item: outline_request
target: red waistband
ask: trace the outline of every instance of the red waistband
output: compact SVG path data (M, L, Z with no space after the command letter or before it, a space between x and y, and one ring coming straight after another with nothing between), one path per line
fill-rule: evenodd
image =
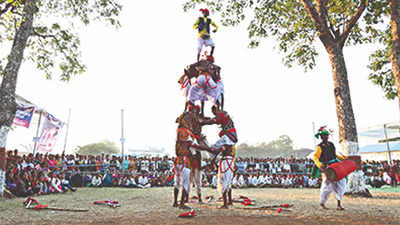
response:
M236 134L236 129L234 128L232 128L226 131L227 132L220 131L219 136L221 137L225 134L232 132L235 132Z

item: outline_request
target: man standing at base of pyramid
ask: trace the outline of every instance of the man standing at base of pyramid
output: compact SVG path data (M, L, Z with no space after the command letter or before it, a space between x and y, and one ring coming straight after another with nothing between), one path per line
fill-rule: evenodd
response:
M228 208L228 205L232 205L232 182L234 174L236 169L235 160L235 145L238 141L235 127L233 122L228 113L219 109L215 104L212 108L212 111L215 117L211 119L207 119L201 122L201 125L209 125L216 124L221 126L221 132L219 133L220 139L213 145L215 154L221 153L222 157L219 163L218 174L218 188L222 194L224 202L221 208Z
M201 52L204 45L205 46L209 46L211 47L211 51L210 55L212 58L215 47L215 45L210 35L210 25L214 26L214 28L213 32L217 32L218 28L218 27L209 17L208 19L209 14L209 10L205 8L206 9L200 9L200 12L202 12L203 16L198 18L193 26L194 29L198 29L199 46L198 47L197 61L199 61Z

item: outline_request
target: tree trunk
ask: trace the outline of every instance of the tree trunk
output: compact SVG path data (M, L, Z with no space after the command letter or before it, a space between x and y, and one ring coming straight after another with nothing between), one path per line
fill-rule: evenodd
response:
M336 106L339 128L339 142L342 148L338 152L348 157L356 162L358 169L349 176L346 193L351 194L360 194L365 196L369 193L365 186L365 182L362 170L361 169L361 160L359 150L357 133L355 120L351 101L350 90L347 75L347 71L342 48L336 45L327 48L332 68L334 84L334 91Z
M400 2L397 0L390 0L391 16L391 20L392 40L392 44L391 55L390 59L392 64L392 69L395 82L395 83L397 87L397 95L399 99L399 103L400 101Z
M24 52L28 39L32 32L34 15L37 10L36 4L37 0L25 0L24 11L24 17L22 18L22 22L15 35L13 44L10 53L8 57L8 61L4 71L3 78L0 89L0 147L6 147L6 141L9 130L13 122L15 116L16 108L15 94L16 90L17 78L21 63L23 59ZM3 180L0 180L0 184L4 184ZM3 190L1 186L0 191ZM0 193L1 196L4 193ZM1 175L0 179L2 179Z
M6 153L5 149L0 147L0 196L3 196L5 183L5 179L6 161Z

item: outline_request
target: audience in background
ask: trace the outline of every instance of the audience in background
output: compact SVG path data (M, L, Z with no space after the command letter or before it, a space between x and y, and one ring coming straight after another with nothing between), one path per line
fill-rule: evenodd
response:
M174 164L175 158L166 157L142 157L107 155L103 154L98 156L86 155L68 155L36 154L19 155L17 150L7 152L6 179L6 189L16 196L24 197L32 195L40 195L54 193L63 193L69 191L76 191L76 187L114 187L143 188L173 186L174 182ZM311 177L311 170L314 164L311 159L281 158L237 158L236 160L237 169L233 181L233 188L265 188L269 187L292 188L317 188L320 184L320 178ZM399 172L400 160L394 160L391 166L387 161L369 161L363 162L363 169L366 179L366 183L373 187L379 188L384 185L390 185L395 186L400 183L400 177ZM211 162L206 158L201 164L203 170L202 175L202 183L204 187L217 188L217 173L212 170Z

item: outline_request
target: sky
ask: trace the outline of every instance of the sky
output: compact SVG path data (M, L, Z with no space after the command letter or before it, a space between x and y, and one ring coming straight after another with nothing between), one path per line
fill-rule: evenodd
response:
M71 117L65 152L71 153L76 147L108 139L120 145L121 129L121 109L124 109L124 123L125 149L164 148L173 153L176 137L176 128L175 119L183 112L185 100L177 82L185 66L195 62L197 51L197 31L191 27L199 15L200 7L187 13L183 12L182 5L183 1L159 1L122 1L123 9L120 20L123 27L116 29L97 23L93 23L79 31L81 42L82 58L88 69L86 73L72 78L68 83L58 81L56 74L53 80L46 80L44 74L27 62L23 63L18 78L17 93L64 121L68 119L68 109L71 108ZM256 144L273 140L284 133L293 139L296 148L314 148L313 121L317 129L321 126L325 125L334 130L333 141L337 141L338 129L335 102L333 92L333 80L328 57L318 40L320 53L315 70L305 73L301 67L286 68L282 62L282 56L276 48L277 44L272 38L263 40L261 46L255 49L248 49L248 35L245 24L235 27L223 27L215 14L210 14L219 26L219 31L212 36L216 45L215 54L215 63L223 68L221 73L225 88L225 108L234 120L240 143ZM345 47L344 51L348 73L353 107L357 128L361 129L389 122L399 121L399 105L397 101L386 100L382 91L368 80L368 56L374 49L374 44L354 47ZM30 129L16 128L9 134L7 148L12 149L32 145L32 138L36 130L37 118L34 118ZM212 126L203 130L212 144L217 140L218 127ZM54 153L60 153L63 149L66 133L64 128L63 133L59 138ZM211 116L210 103L206 103L206 115Z

